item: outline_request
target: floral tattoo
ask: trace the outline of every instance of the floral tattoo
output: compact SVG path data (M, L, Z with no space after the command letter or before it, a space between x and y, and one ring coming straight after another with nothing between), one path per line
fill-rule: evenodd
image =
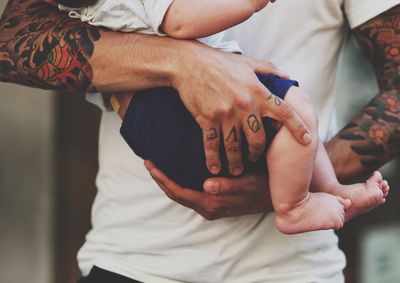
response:
M399 156L400 150L400 5L373 19L355 30L355 35L361 47L372 63L376 72L380 89L380 93L360 112L356 118L339 133L339 138L350 141L352 150L360 156L360 161L364 168L369 169L375 169L392 159Z
M0 22L0 80L9 82L13 82L39 88L50 89L90 91L95 90L92 84L93 72L88 60L94 52L94 42L100 38L100 33L97 28L89 26L75 19L40 1L10 0Z

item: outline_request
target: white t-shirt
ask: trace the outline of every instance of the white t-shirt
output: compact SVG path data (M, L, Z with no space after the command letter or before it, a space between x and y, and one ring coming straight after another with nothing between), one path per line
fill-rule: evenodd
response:
M92 210L92 229L87 236L86 241L78 255L79 265L84 275L88 274L93 265L144 282L152 283L165 282L215 282L242 283L246 282L299 283L313 282L328 283L343 282L342 270L345 265L345 257L337 246L337 238L332 231L319 231L290 236L279 233L274 226L274 215L253 215L209 221L205 220L195 212L168 199L151 178L143 165L143 161L134 154L119 135L120 120L116 113L104 111L101 122L99 144L99 170L97 178L98 192ZM326 136L333 111L333 85L336 75L337 62L345 32L348 27L347 20L354 27L398 4L400 0L310 0L294 1L280 0L254 16L249 21L228 31L229 38L238 40L247 55L274 62L292 75L311 96L315 102L320 119L322 137Z
M97 26L105 27L112 30L127 32L135 32L147 34L155 34L161 36L166 36L160 29L164 17L173 0L98 0L98 2L92 6L81 8L70 8L59 4L59 9L68 12L70 17L77 18L92 25ZM197 39L201 42L215 48L221 49L228 52L241 52L241 51L236 41L224 41L224 33L221 32L214 35Z

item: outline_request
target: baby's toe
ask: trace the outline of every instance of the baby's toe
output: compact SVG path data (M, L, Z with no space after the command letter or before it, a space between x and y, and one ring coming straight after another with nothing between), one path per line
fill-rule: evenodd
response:
M382 182L383 178L381 173L379 171L375 171L372 176L367 180L370 181L378 183Z
M350 207L352 203L350 199L345 199L339 196L337 196L338 200L345 210L349 208L350 208Z
M380 187L383 193L383 197L386 198L388 196L390 188L390 186L389 186L387 181L385 180L380 183Z

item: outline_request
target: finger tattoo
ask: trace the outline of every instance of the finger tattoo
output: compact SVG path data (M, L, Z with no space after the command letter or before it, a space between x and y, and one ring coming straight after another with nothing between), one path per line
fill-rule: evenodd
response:
M247 121L248 125L252 132L256 133L261 129L261 125L259 121L255 115L253 114L251 114L247 119Z
M269 101L273 98L274 98L274 102L276 106L281 106L282 104L282 99L277 96L275 96L272 94L271 93L267 99L267 101Z
M238 136L236 128L237 127L233 127L229 133L226 139L226 142L232 141L233 142L237 142L238 140Z
M275 96L275 100L274 101L276 106L281 106L282 105L282 101L279 97Z
M210 128L208 131L207 137L206 135L207 140L214 140L218 138L218 134L216 128Z

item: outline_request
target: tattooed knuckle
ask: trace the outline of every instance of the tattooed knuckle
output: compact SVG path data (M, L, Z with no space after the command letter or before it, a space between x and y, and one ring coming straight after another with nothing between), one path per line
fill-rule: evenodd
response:
M216 142L217 139L218 141L219 136L218 132L216 128L210 128L208 129L203 129L203 133L205 133L206 143Z
M249 128L253 133L257 133L261 130L262 126L262 125L259 119L253 114L252 114L248 116L247 120L247 124Z

